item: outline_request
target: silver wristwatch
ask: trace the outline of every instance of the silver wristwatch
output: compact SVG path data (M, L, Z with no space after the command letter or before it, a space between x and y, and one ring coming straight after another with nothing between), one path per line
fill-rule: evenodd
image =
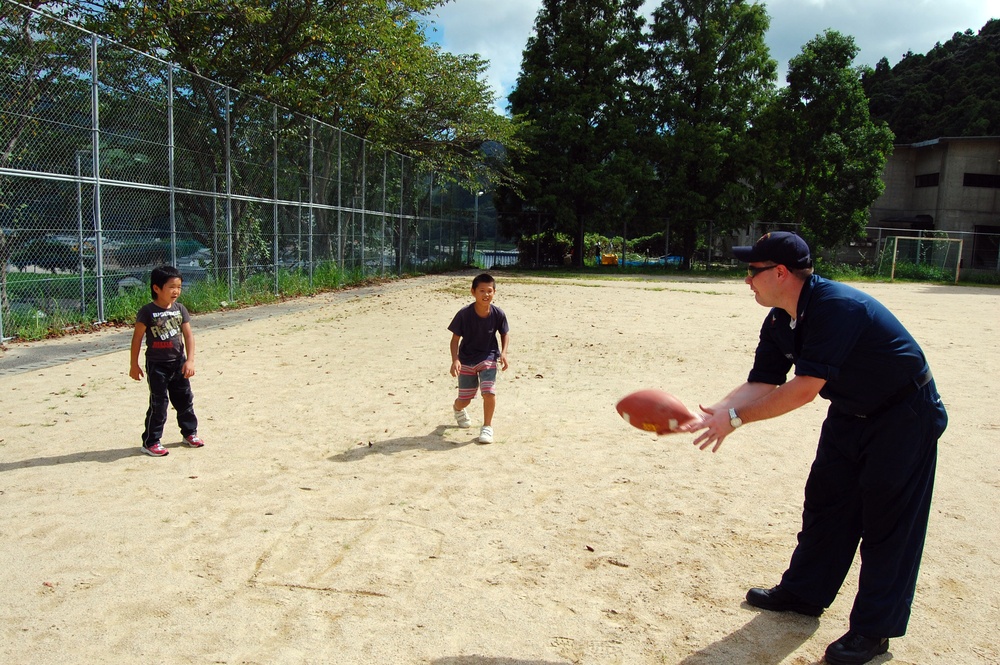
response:
M730 424L733 429L739 428L743 423L742 419L738 416L735 408L729 408Z

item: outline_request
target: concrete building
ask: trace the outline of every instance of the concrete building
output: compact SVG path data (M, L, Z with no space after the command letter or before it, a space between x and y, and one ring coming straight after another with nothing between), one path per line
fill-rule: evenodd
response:
M1000 136L981 137L944 137L912 144L895 146L884 170L885 190L872 206L870 225L884 234L899 231L899 235L916 235L921 231L945 231L949 237L963 239L962 270L1000 270Z

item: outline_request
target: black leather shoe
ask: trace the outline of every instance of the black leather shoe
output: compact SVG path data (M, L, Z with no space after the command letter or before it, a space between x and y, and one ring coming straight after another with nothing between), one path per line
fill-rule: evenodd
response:
M779 612L790 611L809 616L818 617L824 612L824 608L801 601L797 597L783 589L779 585L769 589L751 588L746 595L747 602L752 606L766 610Z
M825 656L826 662L832 665L861 665L867 663L878 655L886 653L890 644L888 638L874 638L866 637L852 630L828 646Z

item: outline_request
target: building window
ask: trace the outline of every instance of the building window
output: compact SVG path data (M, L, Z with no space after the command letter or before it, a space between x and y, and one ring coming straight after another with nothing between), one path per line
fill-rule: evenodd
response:
M976 225L973 238L972 261L972 267L977 268L995 270L1000 269L1000 226L994 226Z
M968 187L995 188L1000 188L1000 175L994 174L964 173L963 186Z
M939 185L939 173L930 173L928 174L917 175L915 178L915 188L930 187L935 187Z

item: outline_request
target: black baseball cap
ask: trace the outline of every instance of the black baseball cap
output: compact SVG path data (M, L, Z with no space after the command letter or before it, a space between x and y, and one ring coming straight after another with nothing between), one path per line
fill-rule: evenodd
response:
M771 262L785 266L792 269L812 268L812 261L809 247L801 237L794 233L781 231L764 234L753 246L741 246L733 247L733 252L737 259L746 263L759 262Z

